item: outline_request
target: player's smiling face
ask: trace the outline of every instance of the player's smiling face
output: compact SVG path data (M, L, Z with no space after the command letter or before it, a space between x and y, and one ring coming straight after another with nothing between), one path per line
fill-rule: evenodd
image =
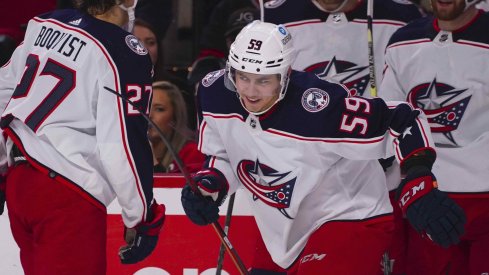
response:
M434 14L438 19L447 21L456 19L458 17L464 12L465 4L464 0L431 0L432 5Z
M243 104L248 111L258 113L268 109L274 104L275 104L279 96L281 86L280 83L279 75L275 74L267 75L262 75L244 72L240 71L236 71L235 78L236 87L238 94L239 94Z

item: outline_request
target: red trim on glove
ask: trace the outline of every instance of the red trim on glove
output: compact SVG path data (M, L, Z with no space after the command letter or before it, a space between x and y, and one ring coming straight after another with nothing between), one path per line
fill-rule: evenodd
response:
M406 183L401 190L398 202L403 214L404 216L408 207L413 203L423 196L430 192L432 189L437 188L437 182L433 180L433 176L422 176L424 177L419 177L412 180Z
M164 205L163 204L159 204L154 201L150 208L150 211L152 211L153 218L151 221L147 222L142 222L140 223L135 227L136 231L137 231L145 235L152 236L158 236L163 226L165 219L165 213L166 209Z

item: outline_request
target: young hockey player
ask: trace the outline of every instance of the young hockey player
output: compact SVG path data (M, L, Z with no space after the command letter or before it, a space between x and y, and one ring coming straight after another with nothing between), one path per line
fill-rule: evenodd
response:
M436 242L447 246L458 242L465 220L464 212L449 198L436 188L436 180L431 171L435 156L427 123L421 112L404 103L387 103L380 99L368 99L352 96L343 85L320 80L315 74L290 70L295 54L290 33L283 26L255 21L240 32L230 50L227 69L208 74L201 82L198 94L201 110L199 149L209 157L207 168L195 174L194 179L201 192L196 194L189 185L182 190L182 203L188 217L197 224L204 225L218 220L218 207L228 195L241 186L249 190L249 200L266 247L277 264L291 273L306 274L376 274L382 254L390 243L392 227L392 208L389 201L383 170L374 160L395 153L406 176L399 188L399 201L409 220L422 234L428 234Z
M0 69L0 108L3 112L1 119L0 167L4 173L9 166L6 181L1 189L5 194L13 237L20 248L21 261L25 274L106 274L106 208L116 197L121 205L127 244L119 253L122 263L135 263L147 257L154 250L165 215L165 206L156 203L153 197L152 155L147 136L147 123L136 108L147 111L151 90L151 62L146 49L131 32L137 0L78 0L78 10L60 10L35 17L29 22L24 42L17 48L8 64ZM133 101L137 107L131 106L117 96L107 91L105 87L119 92L121 96Z

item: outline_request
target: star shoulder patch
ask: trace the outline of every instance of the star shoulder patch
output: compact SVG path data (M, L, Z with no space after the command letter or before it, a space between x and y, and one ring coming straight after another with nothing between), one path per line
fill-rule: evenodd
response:
M203 78L201 82L203 86L208 87L214 83L220 76L224 75L225 71L225 69L220 69L222 70L214 71L209 73Z
M128 35L125 37L125 41L129 48L134 52L139 55L144 55L148 54L148 52L146 48L144 46L139 40L138 38L133 35Z
M318 112L322 110L328 106L330 99L329 94L325 91L318 88L311 88L306 90L303 94L301 101L302 101L302 105L304 109L310 112Z

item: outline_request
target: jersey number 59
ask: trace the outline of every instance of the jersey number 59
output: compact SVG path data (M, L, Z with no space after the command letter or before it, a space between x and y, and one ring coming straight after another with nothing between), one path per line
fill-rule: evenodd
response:
M356 130L359 135L365 135L368 128L368 120L357 114L370 114L370 102L364 98L353 97L349 98L345 98L345 109L352 112L344 113L343 112L340 127L340 131L352 133Z

